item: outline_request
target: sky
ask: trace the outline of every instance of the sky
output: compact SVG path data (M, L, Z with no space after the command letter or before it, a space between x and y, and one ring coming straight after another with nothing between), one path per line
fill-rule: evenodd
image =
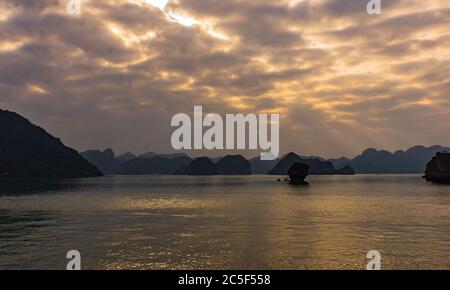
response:
M170 141L174 128L169 127L172 116L179 113L193 113L193 105L202 105L205 113L275 113L280 114L280 144L282 152L296 151L300 154L328 157L354 156L369 147L391 150L405 149L414 145L450 145L450 2L446 0L382 0L382 14L369 16L366 11L367 0L154 0L81 0L81 15L72 15L66 11L67 0L1 0L0 5L0 108L14 111L26 117L77 150L113 148L117 153L153 151L163 153L173 152ZM209 152L217 157L222 152Z

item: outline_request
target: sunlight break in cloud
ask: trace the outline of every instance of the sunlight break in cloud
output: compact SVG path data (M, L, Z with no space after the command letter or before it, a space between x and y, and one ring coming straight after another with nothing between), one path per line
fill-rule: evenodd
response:
M169 11L166 9L167 3L168 5L169 0L138 0L137 4L138 3L144 3L159 8L165 15L169 21L175 22L188 27L200 23L199 21L193 18L175 11ZM136 0L131 1L135 3L136 3Z
M162 10L163 10L169 1L170 0L141 0L144 2L153 6L160 8Z

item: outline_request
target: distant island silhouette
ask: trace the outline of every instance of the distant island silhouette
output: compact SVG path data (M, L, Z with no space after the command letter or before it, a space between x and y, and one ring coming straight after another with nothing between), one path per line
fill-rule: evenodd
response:
M273 169L268 172L269 175L286 175L289 173L289 169L295 164L300 163L309 166L309 175L354 175L355 173L353 169L349 165L345 165L343 168L339 169L335 168L332 162L328 161L324 161L319 159L313 159L303 158L296 154L292 152L283 157L276 165Z
M215 166L209 166L211 172L201 175L241 175L256 174L287 175L289 167L299 162L310 166L309 175L341 175L364 174L423 174L428 162L439 152L450 152L450 148L441 146L426 147L422 146L416 146L404 151L400 150L393 153L384 150L368 149L353 159L343 158L327 160L319 157L303 157L292 152L274 161L262 161L257 157L248 160L239 155L214 158L203 157L210 160ZM85 158L102 170L104 174L142 175L153 174L160 174L195 175L195 171L189 171L189 165L194 159L184 154L154 154L152 158L145 157L146 155L137 156L131 153L126 153L126 159L121 155L115 157L111 149L103 151L92 150L81 153Z
M364 174L417 174L424 173L428 162L438 153L450 152L450 148L436 145L431 147L416 146L404 151L400 150L393 153L384 150L368 149L356 157L351 159L345 157L327 160L320 157L304 157L291 152L274 161L263 161L258 157L249 160L239 155L231 155L216 158L202 157L194 159L183 153L167 154L160 154L149 152L139 155L129 152L117 156L112 149L101 150L88 150L80 154L73 149L66 146L58 139L52 136L43 129L33 124L26 119L15 113L0 109L0 177L91 177L105 175L244 175L256 174L288 175L290 167L299 163L308 166L308 175L341 175ZM427 172L433 172L433 164L429 163Z
M177 175L247 175L256 174L287 175L290 167L294 164L301 162L311 167L309 175L351 175L355 174L354 170L347 164L342 168L336 169L332 162L318 159L303 158L294 153L290 153L275 162L270 161L265 161L255 162L255 160L250 161L239 155L230 155L220 158L214 158L202 157L193 159L186 155L175 154L151 155L141 155L127 161L114 156L112 149L106 149L105 151L91 150L81 153L83 157L96 166L105 174L136 175L168 175L172 174ZM261 164L261 168L255 167ZM266 162L271 165L263 164Z
M415 146L408 149L406 151L400 150L393 153L385 150L379 150L372 148L366 150L355 158L351 160L344 157L336 160L329 160L332 162L338 167L349 165L359 174L416 174L424 172L427 162L431 160L438 152L450 152L450 148L436 145L431 147Z

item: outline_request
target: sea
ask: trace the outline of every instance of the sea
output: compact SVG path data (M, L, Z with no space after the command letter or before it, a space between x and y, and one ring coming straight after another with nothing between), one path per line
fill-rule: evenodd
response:
M382 269L450 269L450 186L427 183L420 175L308 176L306 185L292 185L284 181L284 177L254 175L250 176L110 176L97 178L50 180L40 179L0 180L0 269L40 269L65 270L68 263L67 252L74 250L80 252L81 269L195 269L199 270L348 269L365 270L369 261L367 252L378 251Z

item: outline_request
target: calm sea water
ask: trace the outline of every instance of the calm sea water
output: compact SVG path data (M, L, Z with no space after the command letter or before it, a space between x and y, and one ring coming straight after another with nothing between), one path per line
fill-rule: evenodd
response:
M377 249L382 255L382 268L387 269L450 269L450 187L428 184L417 175L391 175L381 176L359 175L355 176L308 176L309 186L293 186L276 180L274 176L215 177L145 176L141 177L119 176L77 180L0 182L0 269L66 269L66 254L70 249L82 252L82 269L364 269L367 263L366 252Z

